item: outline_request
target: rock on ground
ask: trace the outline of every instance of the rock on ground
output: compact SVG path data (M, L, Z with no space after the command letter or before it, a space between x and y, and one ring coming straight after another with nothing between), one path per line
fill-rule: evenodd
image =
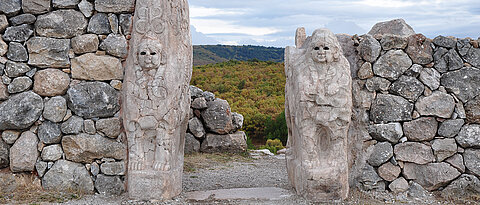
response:
M34 171L35 167L36 159L37 161L38 155L37 148L38 140L37 136L33 133L29 131L25 131L10 149L10 170L13 172L23 172Z
M12 96L10 99L0 104L0 130L15 129L25 129L30 127L39 118L42 113L44 105L43 104L43 99L35 93L29 91Z
M246 136L244 132L240 131L232 134L220 135L208 133L205 139L202 143L200 148L202 152L210 153L217 152L221 152L240 153L245 152L247 148L246 140Z
M45 189L49 190L66 191L64 190L75 191L79 191L85 193L91 193L94 191L94 187L93 182L88 172L85 167L81 164L68 161L64 160L58 160L53 166L44 176L42 179L42 185Z

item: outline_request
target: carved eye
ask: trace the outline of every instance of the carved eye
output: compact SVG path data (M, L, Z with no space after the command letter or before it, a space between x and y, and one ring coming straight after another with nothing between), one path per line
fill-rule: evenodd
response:
M320 48L319 47L315 47L314 50L320 50Z
M146 55L146 52L141 52L140 55Z
M152 52L151 55L156 55L157 53L156 52Z
M322 49L326 50L329 50L329 47L325 47Z

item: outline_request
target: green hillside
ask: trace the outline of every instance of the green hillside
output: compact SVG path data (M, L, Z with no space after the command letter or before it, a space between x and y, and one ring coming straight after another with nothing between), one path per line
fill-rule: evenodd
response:
M194 58L193 60L194 66L197 66L209 64L213 64L223 62L230 60L234 60L245 61L253 59L257 59L263 61L283 62L284 54L284 48L267 47L259 46L240 46L218 45L195 45L193 48Z
M243 115L245 119L243 129L251 139L258 144L262 143L267 136L270 136L271 129L264 129L274 122L272 122L284 109L284 90L285 82L284 67L283 63L268 61L260 61L256 60L242 61L231 60L226 62L216 64L212 64L194 67L191 84L205 90L213 92L218 97L228 101L233 112L237 112ZM280 138L278 135L271 138Z

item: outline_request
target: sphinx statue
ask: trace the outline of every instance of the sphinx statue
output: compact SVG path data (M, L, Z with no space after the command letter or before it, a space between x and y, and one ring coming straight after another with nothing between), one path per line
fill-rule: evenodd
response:
M304 28L297 29L296 47L287 47L285 53L285 63L286 83L285 94L286 100L285 107L288 130L287 155L287 168L290 181L298 194L310 199L318 201L327 200L341 200L347 197L349 188L348 181L347 140L349 125L351 121L352 107L352 82L349 63L343 55L341 47L334 34L326 29L319 29L314 31L312 36L306 37Z

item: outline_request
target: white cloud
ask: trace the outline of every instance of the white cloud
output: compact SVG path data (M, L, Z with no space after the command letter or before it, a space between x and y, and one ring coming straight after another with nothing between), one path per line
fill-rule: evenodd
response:
M263 35L268 35L276 33L280 31L279 29L268 27L256 27L237 25L233 22L217 19L196 19L191 19L191 23L197 30L199 32L206 34L239 34L254 35L252 36L258 35L262 36Z
M207 17L219 16L230 15L240 15L245 13L245 11L243 11L240 9L224 9L214 8L210 8L195 6L190 6L190 18Z

